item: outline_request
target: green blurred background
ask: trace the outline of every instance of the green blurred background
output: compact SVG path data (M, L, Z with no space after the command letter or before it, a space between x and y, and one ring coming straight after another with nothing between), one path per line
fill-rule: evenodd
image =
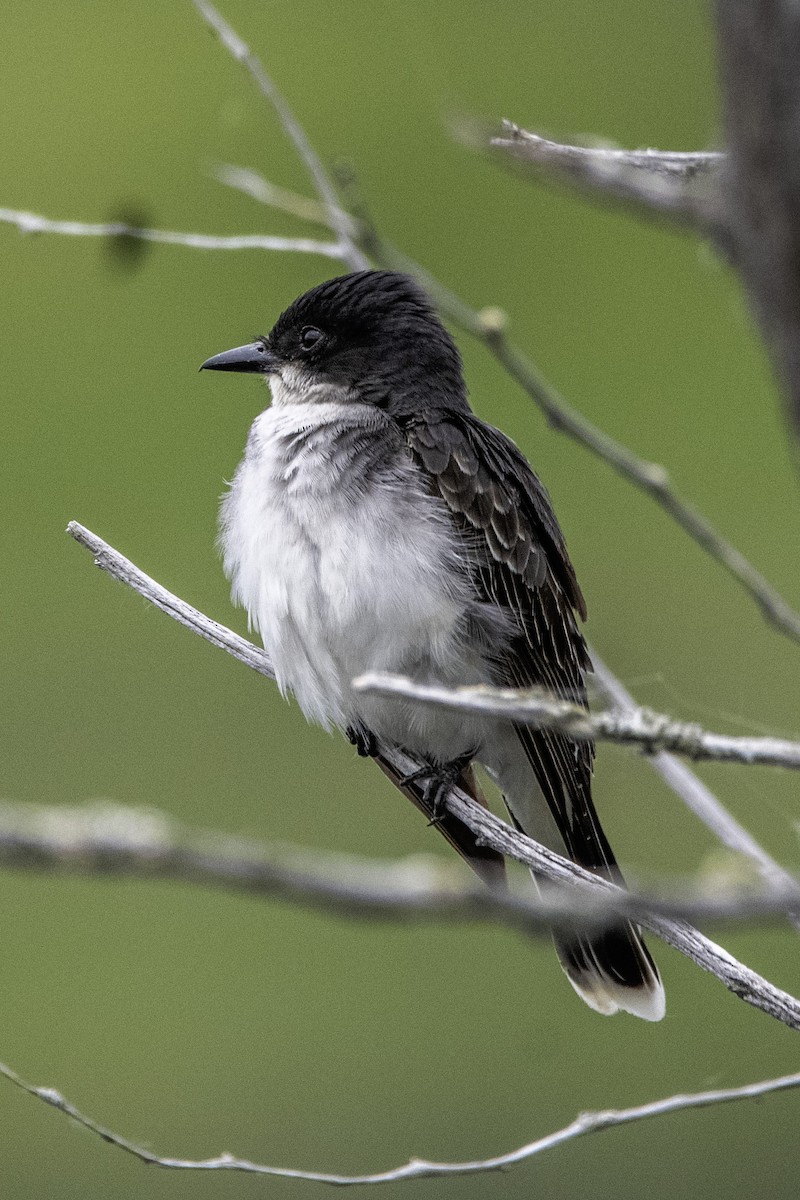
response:
M636 1104L676 1091L731 1085L799 1068L798 1036L741 1003L677 954L656 945L668 992L668 1017L660 1026L595 1016L574 997L549 948L491 928L408 928L353 922L188 887L4 873L0 878L3 913L0 1056L34 1081L56 1086L102 1121L164 1153L201 1157L223 1149L272 1163L351 1172L381 1169L416 1153L449 1160L494 1154L566 1123L581 1109ZM207 253L155 246L124 270L98 241L26 236L0 226L4 389L2 658L3 798L68 805L95 798L160 808L189 825L384 857L449 851L351 747L308 726L272 687L104 578L62 530L71 517L86 523L191 602L244 632L242 613L233 613L214 546L217 501L263 398L257 383L196 374L201 360L262 330L298 292L336 271L329 261L285 255ZM688 149L713 145L719 134L712 26L701 2L462 3L225 0L224 11L264 58L325 158L354 161L381 231L475 305L498 304L510 313L513 335L580 410L648 458L667 464L677 484L796 604L800 505L779 400L736 279L697 240L520 180L451 141L445 122L454 113L513 120L558 135L599 134L625 145ZM0 204L91 221L131 212L160 227L217 232L309 232L209 179L214 162L249 164L280 184L307 191L305 176L273 117L185 0L170 5L5 0ZM590 605L589 637L641 701L720 729L797 734L797 648L766 628L752 603L653 504L547 425L483 349L460 338L475 407L518 439L550 488ZM504 1175L391 1186L391 1195L616 1197L796 1195L798 1095L683 1115L576 1142ZM0 1081L0 1188L13 1197L311 1196L318 1185L220 1175L152 1173ZM709 867L716 843L637 756L603 749L597 769L597 805L628 874L639 879ZM796 777L771 771L705 767L700 773L777 857L798 865ZM797 934L771 928L717 932L730 950L792 992L800 989Z

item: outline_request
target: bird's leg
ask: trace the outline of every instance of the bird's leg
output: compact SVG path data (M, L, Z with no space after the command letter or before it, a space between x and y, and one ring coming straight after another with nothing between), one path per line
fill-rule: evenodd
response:
M378 752L378 741L374 734L360 723L354 726L349 726L345 731L348 740L356 747L357 753L360 757L375 757Z
M446 814L445 799L451 788L459 784L462 774L470 765L474 758L474 751L470 751L458 758L442 764L425 764L417 770L399 781L402 787L415 783L423 783L423 800L431 811L430 825L438 825Z

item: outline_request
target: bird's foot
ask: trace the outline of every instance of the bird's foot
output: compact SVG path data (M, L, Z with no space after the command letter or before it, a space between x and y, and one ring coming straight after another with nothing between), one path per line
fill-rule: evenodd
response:
M450 790L458 784L464 771L469 767L475 755L471 752L443 764L426 764L399 781L402 787L417 783L423 784L423 799L431 814L429 825L438 825L446 814L446 798Z
M359 757L375 757L378 752L378 741L374 734L364 726L360 725L354 726L348 726L345 732L348 739L356 748Z

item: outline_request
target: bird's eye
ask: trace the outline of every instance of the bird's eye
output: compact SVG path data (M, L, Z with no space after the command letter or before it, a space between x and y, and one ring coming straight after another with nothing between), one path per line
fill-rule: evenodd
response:
M307 326L302 329L300 335L300 344L303 350L310 350L321 343L324 337L322 331L315 327L311 326Z

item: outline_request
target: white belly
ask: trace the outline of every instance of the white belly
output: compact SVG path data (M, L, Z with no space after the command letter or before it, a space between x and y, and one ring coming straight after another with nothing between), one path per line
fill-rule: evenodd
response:
M397 671L447 682L472 682L487 678L478 656L465 648L463 615L472 593L466 573L455 557L444 503L426 493L419 472L403 453L365 488L354 466L349 472L331 458L331 425L360 424L369 439L387 419L374 408L318 403L269 407L254 423L246 454L220 512L225 569L232 581L234 599L245 607L273 661L280 689L293 692L308 719L343 728L360 720L375 733L424 754L454 758L474 746L477 732L465 720L400 702L356 696L349 685L354 677L367 670Z

